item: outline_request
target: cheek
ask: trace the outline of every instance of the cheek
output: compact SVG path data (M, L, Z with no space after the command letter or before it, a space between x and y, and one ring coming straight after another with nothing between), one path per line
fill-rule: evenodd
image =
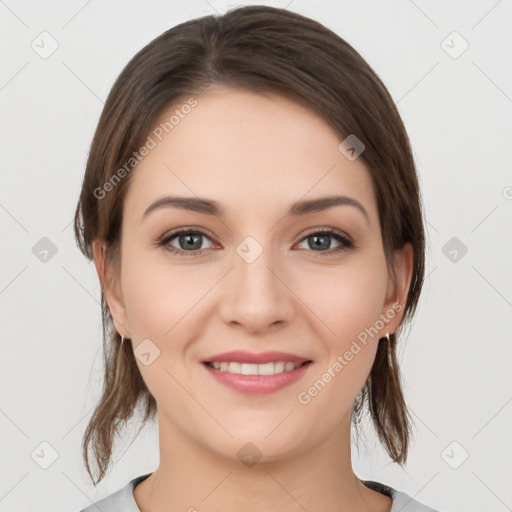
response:
M307 303L311 308L309 324L318 326L318 335L322 341L325 355L302 387L298 400L310 416L322 416L327 425L333 425L349 410L355 398L366 382L374 360L379 338L379 330L383 327L379 321L386 290L387 274L382 275L383 270L377 264L373 268L363 264L337 269L328 275L322 272L316 273L314 277L302 281L304 286L303 293L308 289L313 291L307 295Z
M202 280L197 272L183 266L152 261L147 254L138 255L134 250L123 262L123 290L126 308L133 336L137 338L154 338L157 343L172 338L174 330L179 330L180 322L187 321L186 316L199 301L206 292L211 280Z
M161 405L169 402L170 396L179 391L179 387L174 380L173 375L180 382L189 382L189 368L181 363L189 341L190 331L186 332L193 314L192 307L198 300L198 288L185 278L184 274L170 268L165 269L152 265L140 266L126 278L124 286L126 308L132 334L134 349L139 370L150 392ZM140 356L149 351L149 364ZM176 408L181 402L173 397L172 404Z
M303 272L295 279L296 288L294 290L307 306L311 312L311 318L316 317L316 323L322 325L322 338L326 340L330 346L336 346L340 349L357 336L376 324L385 301L387 281L387 273L383 262L375 261L370 262L365 259L358 260L354 257L349 263L335 267L318 269L314 272L307 273Z
M124 267L123 286L124 298L136 355L141 349L137 350L138 344L148 339L157 347L153 349L158 356L147 366L137 359L137 364L148 387L156 397L161 389L169 384L169 373L179 375L180 380L189 378L190 366L182 364L184 358L188 357L188 347L199 334L203 312L204 298L217 280L216 276L208 276L203 273L176 264L156 263L143 263L150 259L141 254L138 260L136 251L132 251L123 263Z
M387 281L387 273L384 262L362 260L358 261L354 258L350 264L307 274L301 274L301 279L296 281L301 286L296 294L307 299L303 301L309 306L303 310L309 317L308 324L316 327L316 334L323 343L322 351L326 353L307 386L311 386L318 381L320 385L312 390L311 399L325 385L326 390L318 394L315 407L332 407L333 420L347 408L361 389L367 378L374 360L382 324L379 320L385 298Z

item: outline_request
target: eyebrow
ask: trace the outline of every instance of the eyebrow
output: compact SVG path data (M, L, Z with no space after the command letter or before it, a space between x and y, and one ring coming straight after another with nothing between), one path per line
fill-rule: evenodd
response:
M225 211L218 202L209 199L196 197L166 196L157 200L149 206L143 214L142 219L146 218L151 212L164 208L168 208L172 207L196 212L209 215L213 215L221 217L225 215ZM344 205L356 207L363 214L369 224L370 222L368 213L360 202L348 196L340 196L336 195L323 197L310 200L297 201L290 206L286 214L288 216L296 217L325 210L332 207Z

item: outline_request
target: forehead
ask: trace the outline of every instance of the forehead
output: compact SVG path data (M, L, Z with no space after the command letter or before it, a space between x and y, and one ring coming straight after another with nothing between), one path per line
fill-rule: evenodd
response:
M377 216L370 173L361 157L351 162L337 149L343 138L310 109L280 95L270 94L266 96L240 89L216 88L195 97L196 105L190 108L180 108L187 104L187 98L163 112L150 135L154 146L136 167L125 202L125 210L141 217L150 203L166 194L207 197L213 198L226 207L227 212L237 216L245 212L282 211L282 207L298 200L336 194L350 196L364 204L370 218Z

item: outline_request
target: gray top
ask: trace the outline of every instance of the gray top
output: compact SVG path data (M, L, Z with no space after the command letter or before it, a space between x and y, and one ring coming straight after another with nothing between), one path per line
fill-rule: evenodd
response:
M108 496L78 512L141 512L134 498L133 491L136 486L152 474L148 474L137 477L130 481L127 485ZM406 494L381 483L373 481L362 481L367 487L388 496L392 498L392 507L390 512L439 512L426 506L415 500Z

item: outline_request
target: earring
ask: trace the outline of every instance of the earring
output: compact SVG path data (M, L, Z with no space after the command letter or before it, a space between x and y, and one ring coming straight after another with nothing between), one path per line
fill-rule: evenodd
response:
M126 338L122 335L121 336L121 345L123 345Z
M389 332L387 332L385 336L380 339L386 339L387 342L390 346L392 341L391 339L391 336Z

